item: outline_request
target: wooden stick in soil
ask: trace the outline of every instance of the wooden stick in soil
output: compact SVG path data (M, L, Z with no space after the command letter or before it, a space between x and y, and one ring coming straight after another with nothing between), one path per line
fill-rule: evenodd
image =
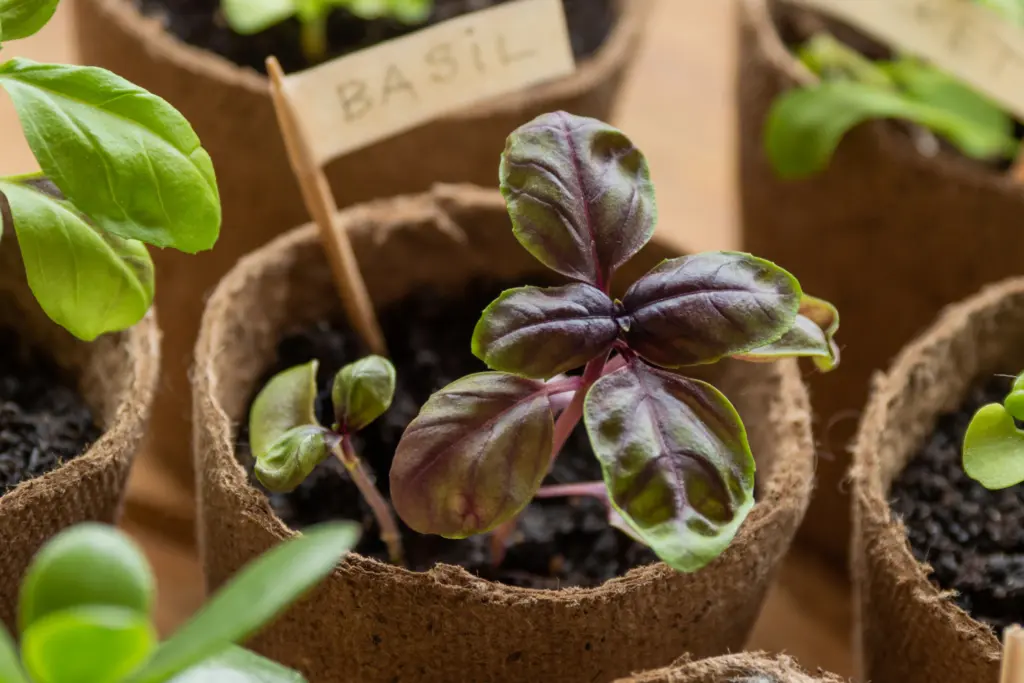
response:
M336 227L337 205L322 168L316 163L308 142L303 135L284 89L284 74L277 59L272 56L265 61L270 81L270 89L279 124L293 170L299 182L305 204L319 230L335 283L347 316L370 351L378 355L387 356L386 345L365 283L361 275L347 232Z
M1011 175L1013 179L1019 183L1024 183L1024 146L1022 146L1021 150L1014 162L1011 168Z
M1007 628L1004 634L1001 675L999 683L1024 683L1024 630L1016 624Z
M344 436L332 450L334 454L342 463L372 511L380 529L380 537L386 544L391 562L398 566L404 566L404 556L400 532L391 508L365 470L359 457L352 446L349 436Z

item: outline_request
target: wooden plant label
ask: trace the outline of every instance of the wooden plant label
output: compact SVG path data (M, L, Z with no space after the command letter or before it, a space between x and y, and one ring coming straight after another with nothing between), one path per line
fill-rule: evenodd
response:
M968 83L1000 104L1019 118L1024 118L1024 30L1006 22L993 10L977 5L971 0L795 0L800 4L829 14L871 34L895 48L925 59Z
M509 92L572 73L575 65L561 0L518 0L466 15L284 78L283 89L318 165L446 114Z

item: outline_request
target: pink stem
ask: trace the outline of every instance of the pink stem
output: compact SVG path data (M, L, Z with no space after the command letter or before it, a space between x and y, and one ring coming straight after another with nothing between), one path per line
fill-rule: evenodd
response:
M340 448L336 447L332 450L349 473L351 478L370 507L379 526L381 538L387 546L392 563L399 566L404 566L403 552L400 531L390 506L367 474L359 457L351 443L350 437L346 435L341 439Z
M541 487L533 497L541 499L546 498L569 497L592 497L607 501L607 487L603 481L598 481L594 482L581 482Z

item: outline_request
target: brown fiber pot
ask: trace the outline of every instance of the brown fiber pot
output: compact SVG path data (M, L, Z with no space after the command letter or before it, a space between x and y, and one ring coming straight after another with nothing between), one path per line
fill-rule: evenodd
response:
M836 304L842 316L843 366L836 372L809 379L824 452L818 467L819 482L805 531L812 541L840 564L848 546L849 500L840 482L847 465L849 441L868 391L872 371L886 366L901 347L930 322L944 305L965 298L985 284L1019 273L1024 257L1024 242L1018 239L1024 214L1024 189L1008 176L947 152L930 159L917 152L908 135L889 121L865 124L847 135L826 171L805 181L778 180L764 153L763 128L769 108L780 92L813 82L814 76L797 62L780 38L778 23L807 20L806 13L769 0L740 0L741 55L738 82L740 153L739 159L744 249L772 260L798 274L805 289Z
M645 567L593 589L527 590L479 580L459 567L439 565L427 573L414 573L359 556L350 557L308 600L293 609L252 643L262 653L305 672L313 681L530 682L556 680L568 683L603 681L668 664L682 652L705 658L741 648L753 624L766 591L800 521L810 494L813 466L808 400L795 363L751 364L724 363L712 379L734 400L746 424L759 469L759 501L729 550L703 572L678 575L662 563ZM243 259L220 284L208 303L198 344L194 389L196 462L201 507L200 542L209 589L221 585L247 561L293 534L272 511L264 495L250 485L234 451L237 428L282 335L337 314L339 308L315 229L311 225L289 233ZM354 208L340 214L378 307L428 283L443 290L461 288L474 276L489 275L502 280L543 271L515 240L500 193L469 186L442 186L429 194L397 198ZM627 268L620 281L629 282L674 252L655 240Z
M791 658L784 656L770 656L763 653L741 653L693 662L686 657L671 666L621 679L615 683L841 683L841 679L833 675L820 673L816 676L809 675Z
M181 481L191 482L189 385L187 379L204 299L238 259L286 229L309 220L291 172L264 77L209 52L182 43L162 30L160 25L139 15L132 0L76 0L75 24L83 63L107 67L170 101L190 120L216 166L224 214L223 232L215 250L191 257L169 250L154 250L158 279L157 303L164 322L164 371L146 451L154 464L167 468ZM326 168L340 207L377 198L428 190L435 182L466 182L496 187L498 160L508 133L539 114L559 109L603 119L609 118L622 83L638 47L651 0L619 0L620 16L605 44L595 56L581 63L574 75L500 98L343 157Z
M887 500L891 485L931 433L940 414L958 409L973 382L997 372L1018 372L1024 365L1024 279L1016 278L989 287L964 302L948 307L930 328L901 352L887 374L877 376L856 440L852 484L854 522L853 563L859 623L858 634L865 680L911 683L949 683L997 681L1001 645L991 629L970 617L927 579L931 569L914 560L903 524L892 513Z
M89 344L77 340L48 319L33 299L26 284L24 271L11 235L0 246L0 328L11 325L34 347L46 352L77 381L78 388L104 434L82 454L44 475L20 484L0 498L0 538L4 539L0 560L0 618L9 628L15 628L18 591L23 573L38 549L59 530L83 521L115 522L119 514L131 464L145 431L158 376L160 334L153 311L127 332L106 335Z

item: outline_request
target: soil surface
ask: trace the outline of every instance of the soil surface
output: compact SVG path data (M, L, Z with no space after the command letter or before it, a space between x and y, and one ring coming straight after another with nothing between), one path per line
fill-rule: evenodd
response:
M892 510L903 518L915 558L934 567L932 579L941 589L957 591L956 602L976 619L990 625L1000 634L1007 625L1024 621L1024 485L991 492L967 477L962 468L962 440L973 413L984 404L1003 401L1013 378L995 377L972 390L964 403L956 412L941 417L932 436L894 484L891 494Z
M635 567L658 561L651 550L608 525L603 503L586 498L535 501L525 511L502 566L496 569L490 563L489 535L455 541L416 533L402 524L405 554L410 568L422 572L438 562L461 565L475 575L513 585L537 588L598 585ZM355 438L357 449L376 476L379 488L389 496L388 474L398 439L430 394L462 376L487 369L470 351L471 334L483 308L504 289L524 283L472 282L459 299L443 299L427 288L381 312L381 322L398 378L395 399L389 411ZM294 492L268 495L277 514L293 529L332 519L355 519L367 530L355 551L387 562L387 554L371 513L337 459L328 458ZM260 385L280 371L315 358L320 360L318 412L322 424L331 423L330 380L341 366L363 355L347 325L327 322L284 339L279 345L277 362ZM581 425L576 429L545 482L549 484L601 480L600 469ZM238 455L251 474L252 464L245 424L239 434Z
M89 409L52 362L36 353L24 351L15 331L11 329L0 329L0 496L22 482L44 474L84 452L101 434Z
M131 0L146 15L160 20L169 32L185 42L214 52L241 66L249 66L265 74L264 60L275 54L286 72L296 71L310 66L300 49L299 22L293 18L256 35L242 36L234 33L227 25L220 13L220 0ZM392 20L364 21L353 16L343 9L336 9L329 18L328 30L331 58L368 47L460 15L487 8L511 0L436 0L432 15L425 24L414 26L405 25ZM601 47L611 31L616 15L612 0L563 0L574 53L577 59L589 57Z

